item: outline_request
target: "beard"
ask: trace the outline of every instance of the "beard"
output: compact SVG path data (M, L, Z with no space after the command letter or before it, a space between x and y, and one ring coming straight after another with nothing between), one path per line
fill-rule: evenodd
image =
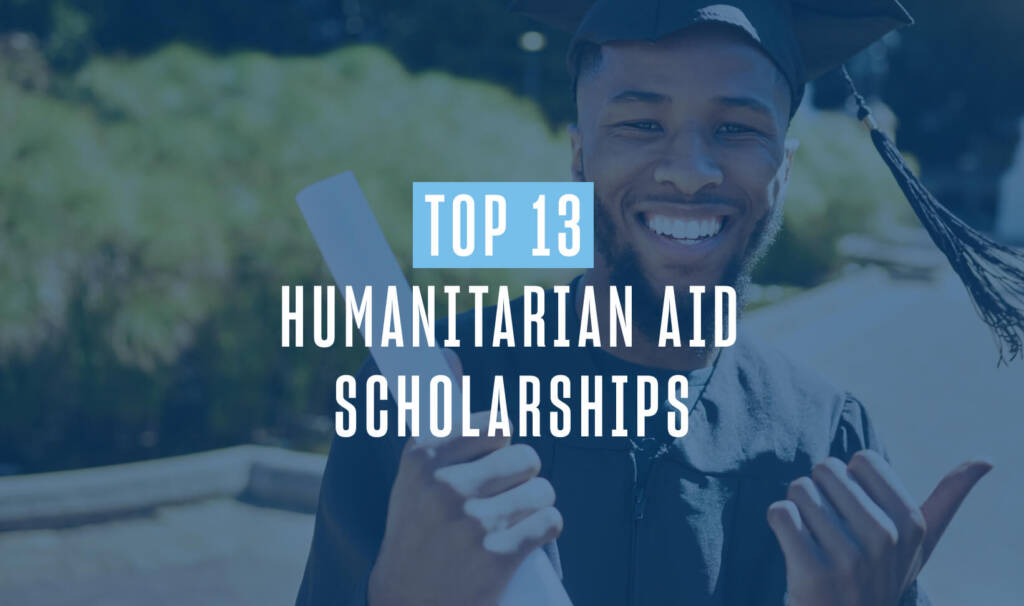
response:
M597 247L608 268L610 284L622 288L626 286L633 286L634 324L641 333L650 340L657 340L660 331L665 284L657 284L645 273L636 250L629 242L616 238L615 224L607 208L595 194ZM771 210L758 220L746 246L731 257L717 285L730 285L737 294L737 311L741 311L746 300L745 296L754 269L770 248L778 234L782 223L781 204L774 204ZM693 317L693 298L687 289L677 289L675 295L681 335L687 344L693 335L693 323L683 319ZM714 320L714 309L712 305L702 304L701 309L702 327L712 327Z

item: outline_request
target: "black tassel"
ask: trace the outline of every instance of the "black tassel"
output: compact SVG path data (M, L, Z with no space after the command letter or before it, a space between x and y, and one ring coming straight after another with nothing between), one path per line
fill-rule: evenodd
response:
M878 128L864 99L857 91L845 66L842 71L858 107L858 118L868 126L875 146L885 161L918 217L939 249L943 252L967 289L978 313L993 332L999 352L999 364L1013 360L1024 353L1024 249L1013 248L994 241L961 220L936 200L911 170L891 139Z

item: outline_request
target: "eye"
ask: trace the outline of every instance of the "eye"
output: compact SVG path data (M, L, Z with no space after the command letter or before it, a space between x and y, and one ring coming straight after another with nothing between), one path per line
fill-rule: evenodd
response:
M718 134L731 135L758 134L760 132L751 127L738 123L725 123L718 127Z
M618 126L624 128L635 131L647 133L650 132L660 132L662 129L661 125L656 121L650 120L637 120L635 121L629 121L618 124Z

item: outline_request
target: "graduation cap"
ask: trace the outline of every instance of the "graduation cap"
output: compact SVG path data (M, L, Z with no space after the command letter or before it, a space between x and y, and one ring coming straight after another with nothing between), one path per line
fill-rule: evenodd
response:
M742 30L776 64L790 86L793 113L802 99L806 83L836 68L887 33L914 21L897 0L733 0L727 3L708 4L708 0L513 0L511 9L573 34L568 56L569 68L575 77L579 69L580 50L588 44L641 40L655 41L698 24L720 23ZM858 93L844 67L843 72L857 106L859 119L870 129L872 140L920 220L965 285L980 316L992 328L1002 361L1024 355L1024 251L995 242L962 221L938 202L913 173L890 138L878 128L863 97Z

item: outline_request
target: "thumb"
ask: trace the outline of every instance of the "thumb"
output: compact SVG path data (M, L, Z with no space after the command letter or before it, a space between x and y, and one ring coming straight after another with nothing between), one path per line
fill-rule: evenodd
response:
M994 467L990 462L982 460L967 461L949 472L939 483L921 507L926 524L926 532L923 542L923 562L928 559L959 507L978 481Z

